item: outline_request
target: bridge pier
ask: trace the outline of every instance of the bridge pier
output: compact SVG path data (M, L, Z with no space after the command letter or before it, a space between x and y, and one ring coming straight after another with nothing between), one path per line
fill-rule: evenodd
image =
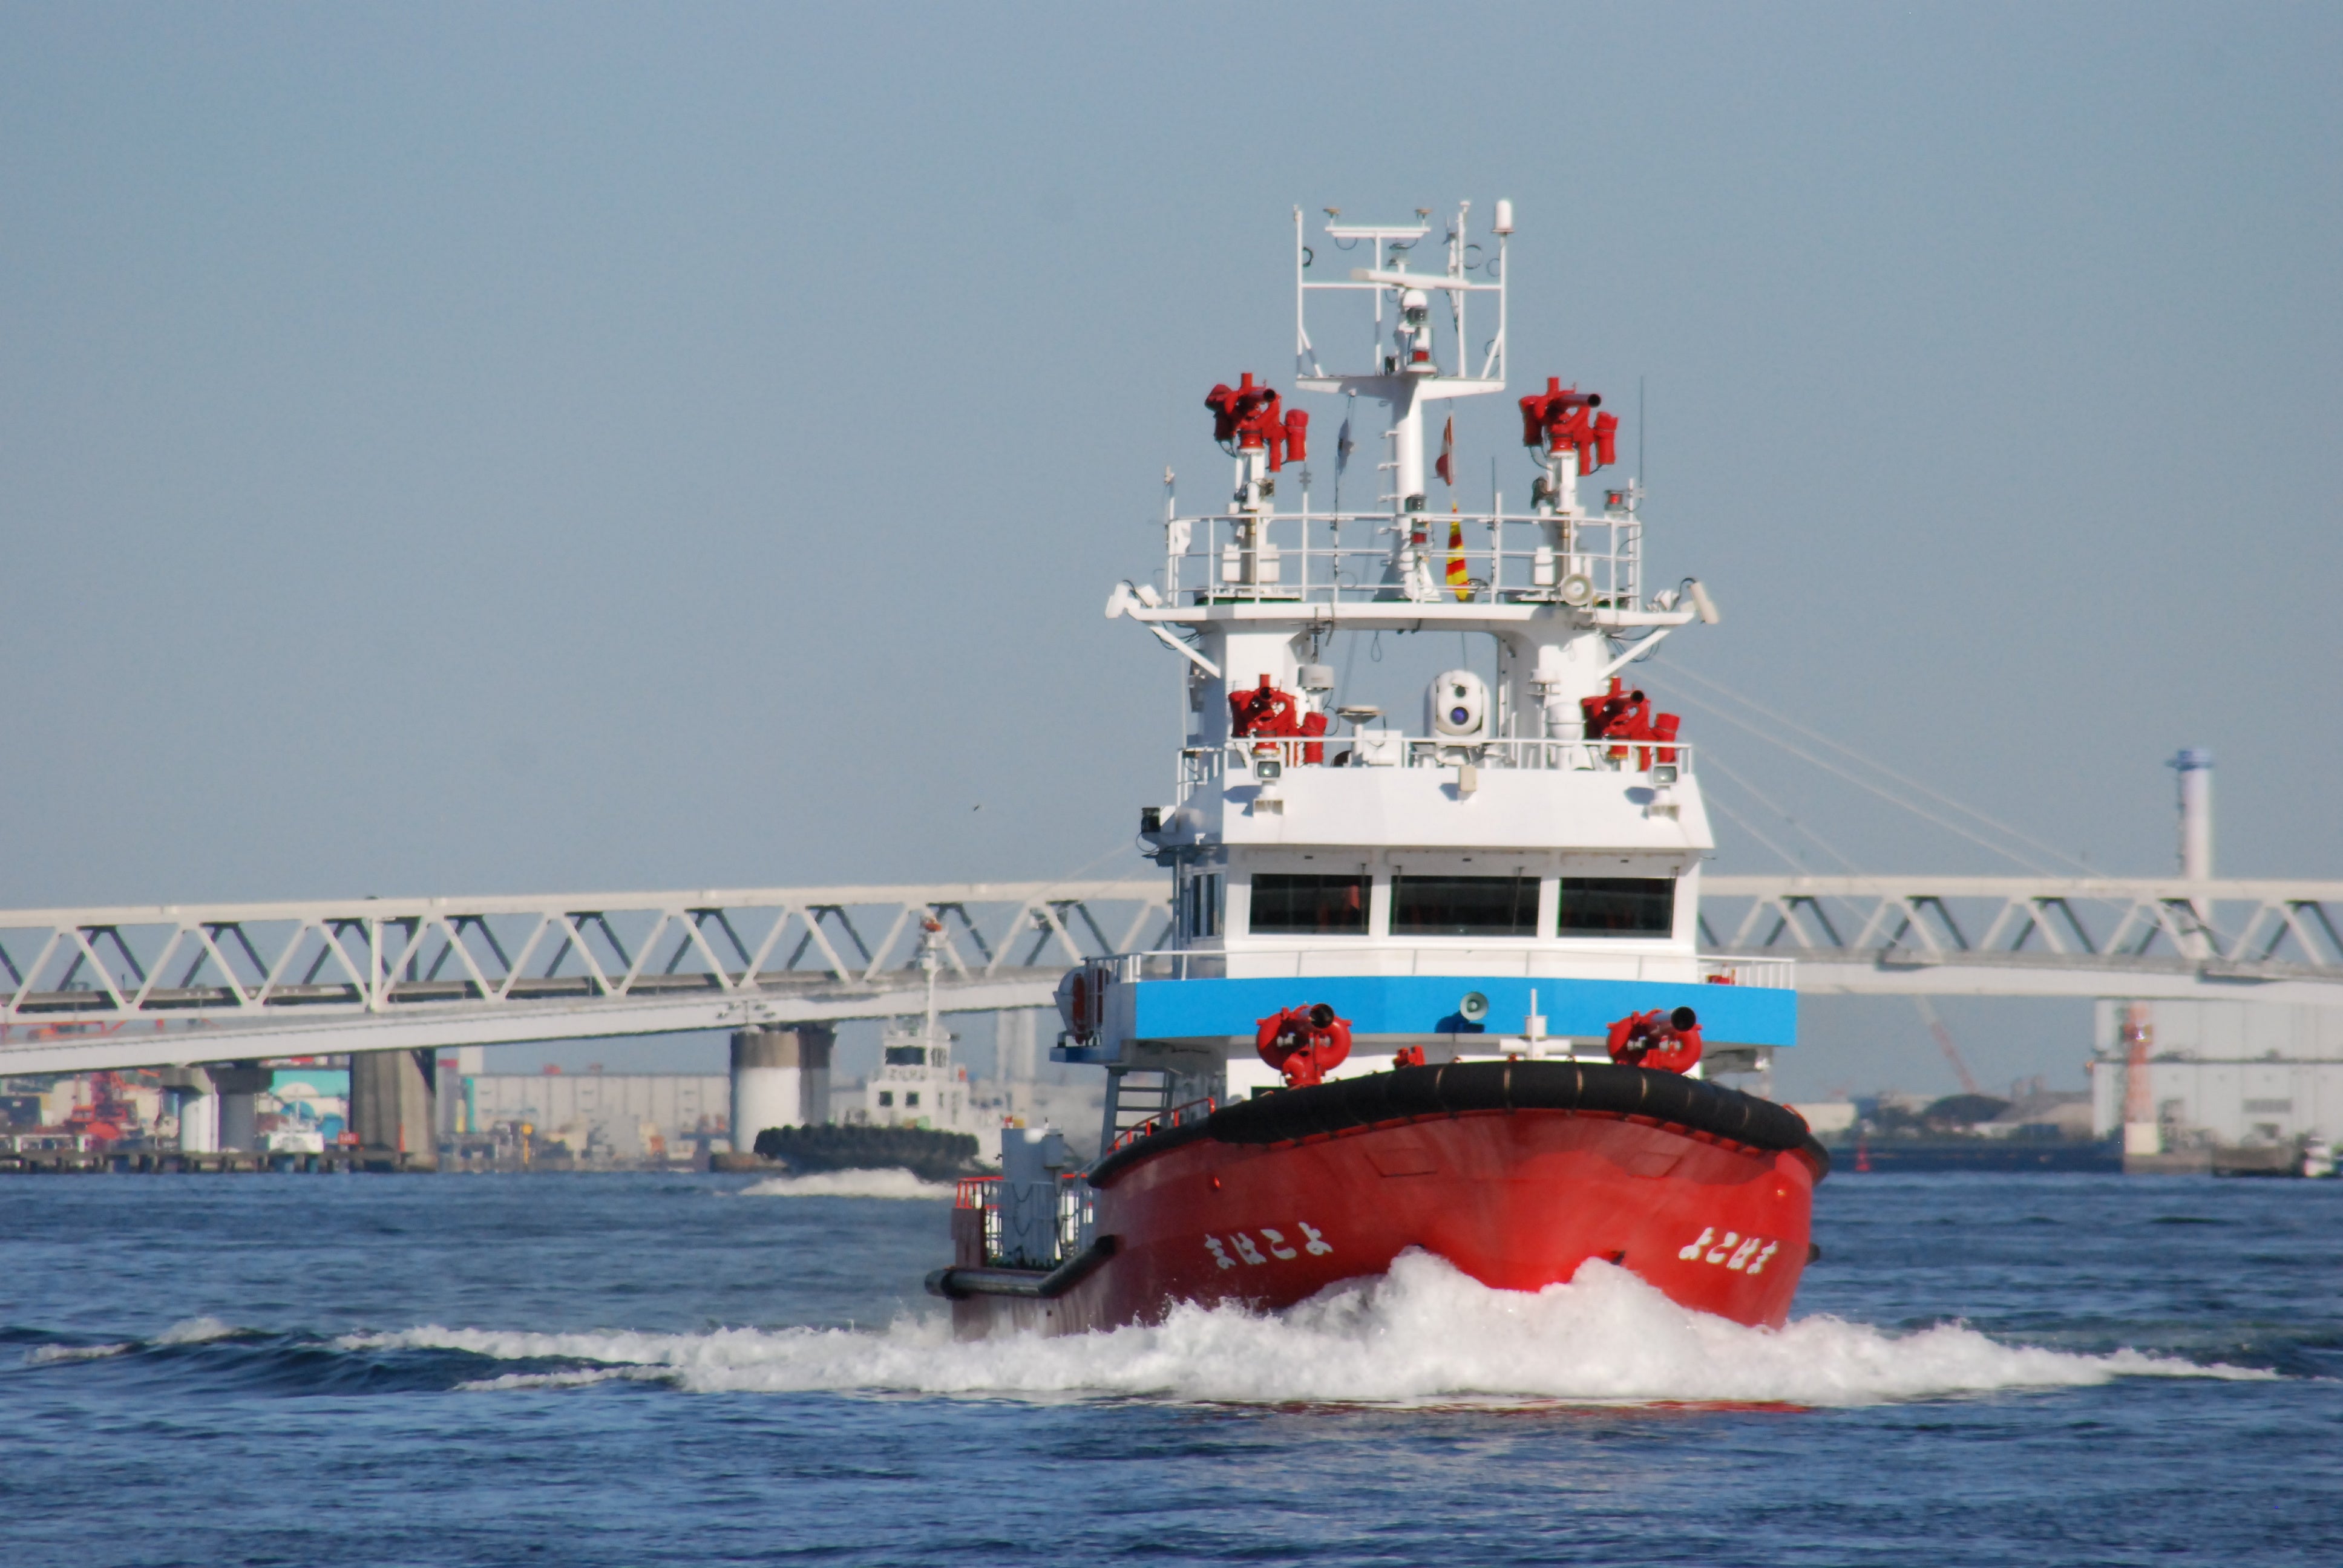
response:
M219 1150L219 1096L209 1074L201 1067L168 1068L161 1073L164 1088L178 1123L178 1148L182 1153L210 1153Z
M256 1148L256 1098L272 1085L273 1073L255 1060L212 1064L203 1070L210 1082L216 1105L216 1151L251 1152Z
M436 1170L437 1165L437 1125L435 1111L436 1050L381 1050L350 1056L349 1126L358 1138L361 1165L368 1171Z
M730 1136L736 1154L751 1153L757 1133L769 1128L823 1124L829 1121L830 1062L836 1030L827 1024L803 1023L789 1028L749 1029L733 1032L730 1042L731 1098Z

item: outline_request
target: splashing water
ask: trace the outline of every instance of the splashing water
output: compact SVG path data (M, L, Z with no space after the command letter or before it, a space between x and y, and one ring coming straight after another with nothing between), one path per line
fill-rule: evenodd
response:
M176 1322L146 1342L125 1341L86 1344L45 1344L31 1348L23 1358L26 1367L75 1362L101 1361L131 1354L149 1346L199 1345L238 1335L243 1331L215 1317L204 1316Z
M950 1200L955 1194L951 1184L924 1181L905 1168L845 1170L765 1179L739 1191L739 1197L840 1197L898 1200Z
M242 1332L236 1327L216 1317L205 1316L183 1321L172 1325L155 1337L154 1343L166 1345L181 1344L200 1344L235 1336Z
M2093 1384L2125 1376L2265 1378L2269 1374L2123 1352L2096 1356L2002 1344L1958 1324L1900 1336L1825 1316L1799 1321L1778 1332L1751 1329L1681 1307L1627 1271L1593 1261L1570 1282L1532 1294L1488 1289L1429 1254L1409 1252L1379 1279L1348 1282L1275 1316L1182 1305L1161 1325L1060 1338L1018 1335L959 1343L940 1318L902 1319L884 1331L730 1329L696 1334L523 1332L432 1328L345 1339L347 1348L447 1349L501 1360L564 1360L593 1363L599 1371L509 1374L464 1385L472 1389L562 1386L614 1377L660 1380L691 1391L847 1391L1021 1397L1133 1396L1212 1402L1425 1403L1459 1402L1722 1402L1850 1405L1933 1396Z
M106 1360L131 1352L137 1347L128 1341L86 1345L50 1344L34 1347L25 1354L24 1362L27 1367L73 1362Z

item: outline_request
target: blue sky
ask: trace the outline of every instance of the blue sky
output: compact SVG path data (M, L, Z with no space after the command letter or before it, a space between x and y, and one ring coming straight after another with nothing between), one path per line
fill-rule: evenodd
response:
M1215 380L1285 371L1287 212L1334 205L1357 216L1514 199L1515 372L1646 396L1654 558L1715 587L1728 619L1663 655L1767 703L2112 872L2159 872L2172 859L2170 753L2197 744L2219 754L2220 869L2274 877L2343 871L2335 680L2343 539L2328 457L2339 420L2343 13L2282 5L899 7L0 6L0 666L6 671L5 904L1055 875L1114 855L1167 773L1170 656L1097 609L1107 584L1147 566L1161 469L1217 477L1200 395ZM2013 869L1726 729L1715 751L1868 870ZM1907 1011L1817 1004L1815 1046L1862 1081L1926 1082L1934 1053ZM1946 1008L1989 1079L2079 1060L2079 1009ZM1469 501L1492 454L1517 467L1498 399L1459 417ZM1719 869L1779 865L1728 823Z

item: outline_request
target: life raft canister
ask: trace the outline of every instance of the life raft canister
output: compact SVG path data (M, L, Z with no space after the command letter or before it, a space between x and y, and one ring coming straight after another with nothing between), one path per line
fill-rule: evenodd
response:
M1330 1005L1319 1003L1287 1009L1257 1021L1256 1049L1262 1060L1281 1072L1288 1087L1306 1087L1322 1082L1324 1074L1346 1061L1352 1046L1349 1021L1337 1018Z

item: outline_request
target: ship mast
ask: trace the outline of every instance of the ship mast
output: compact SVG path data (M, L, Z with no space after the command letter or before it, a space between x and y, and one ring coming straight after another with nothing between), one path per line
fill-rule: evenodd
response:
M1410 265L1413 251L1431 232L1429 209L1420 209L1413 226L1340 224L1338 210L1329 209L1323 235L1340 250L1365 248L1368 266L1351 267L1346 279L1312 280L1317 257L1304 240L1302 211L1294 208L1296 302L1296 384L1301 389L1373 398L1387 409L1389 458L1378 467L1391 475L1391 487L1377 498L1391 506L1395 533L1393 576L1426 598L1433 594L1427 542L1421 521L1427 497L1424 417L1428 403L1503 392L1505 386L1507 312L1506 247L1513 228L1511 201L1499 200L1492 230L1494 255L1466 237L1470 202L1461 203L1444 236L1445 264L1441 271L1416 272ZM1329 374L1321 363L1307 327L1308 305L1315 295L1363 292L1371 296L1373 328L1365 371ZM1477 368L1468 365L1469 303L1475 294L1494 296L1498 323ZM1441 364L1433 325L1435 294L1444 301L1450 326L1449 364ZM1385 339L1385 307L1391 311L1390 340Z
M919 962L925 978L925 1006L922 1043L931 1050L942 1039L937 1003L937 983L940 966L939 951L943 933L942 923L931 913L922 919L922 934Z

